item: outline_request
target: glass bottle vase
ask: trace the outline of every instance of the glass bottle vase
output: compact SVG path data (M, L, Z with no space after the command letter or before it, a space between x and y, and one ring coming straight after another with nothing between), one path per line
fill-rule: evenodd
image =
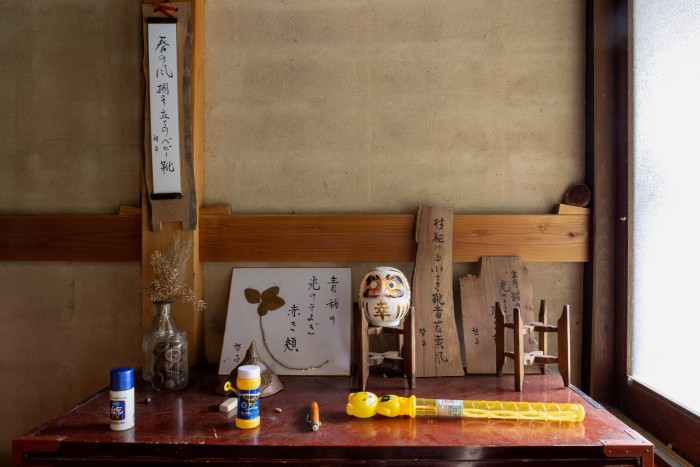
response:
M144 357L143 370L143 380L151 382L152 387L158 391L163 391L179 389L187 386L189 377L188 358L188 340L186 331L179 329L171 313L171 302L153 302L154 314L153 321L143 338L142 345Z
M144 382L151 383L153 365L152 352L150 349L150 340L158 327L161 320L161 313L160 308L165 306L165 303L152 303L152 319L148 329L143 336L142 341L143 364L142 369L142 378Z

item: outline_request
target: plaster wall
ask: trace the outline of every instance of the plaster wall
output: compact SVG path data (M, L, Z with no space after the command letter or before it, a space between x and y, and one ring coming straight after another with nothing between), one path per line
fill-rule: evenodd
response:
M570 185L584 180L584 127L585 1L518 0L418 1L414 0L358 1L207 0L205 11L204 206L225 203L238 213L410 213L420 205L449 206L457 213L547 213ZM0 104L5 112L0 124L0 215L33 214L116 213L120 205L139 205L142 134L141 1L35 0L0 0L5 28L0 28ZM123 364L140 365L140 264L14 263L0 263L0 414L0 462L9 461L11 439L47 418L56 415L107 384L109 368ZM572 306L575 369L579 370L583 267L579 264L534 264L529 264L537 298L547 298L556 316L565 302ZM218 362L231 272L232 263L205 264L205 355L210 362ZM475 271L474 264L457 264L454 279ZM352 264L355 283L372 264ZM396 264L408 273L412 264Z

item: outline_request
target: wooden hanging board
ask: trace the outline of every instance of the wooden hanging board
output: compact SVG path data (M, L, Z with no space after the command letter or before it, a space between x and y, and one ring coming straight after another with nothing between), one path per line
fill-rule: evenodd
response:
M470 275L460 278L460 288L463 331L467 374L494 374L496 370L495 303L500 302L508 321L512 323L514 307L520 307L523 322L535 322L535 315L533 303L533 288L527 269L518 257L481 257L478 275ZM525 352L537 350L538 344L535 337L529 335L525 337L524 346ZM507 335L506 350L513 350L512 332ZM513 373L512 361L508 361L504 367L504 373Z
M162 3L151 0L142 0L142 9L144 92L144 166L141 183L141 282L143 291L154 275L149 260L155 250L163 252L169 251L176 236L192 244L192 251L186 263L185 281L192 289L196 297L204 299L204 287L202 269L199 257L200 244L198 224L203 176L203 109L204 1L192 0L173 3ZM169 199L154 198L151 150L150 89L151 85L148 53L148 23L155 18L175 20L176 30L178 82L177 91L179 111L178 122L180 141L181 187L181 197ZM172 312L179 327L188 332L189 346L189 360L192 365L205 362L203 311L182 300L173 302ZM142 293L143 327L144 332L151 323L152 305L146 293Z
M197 223L197 202L194 166L193 111L192 64L193 28L190 2L167 3L167 16L154 5L142 4L144 48L143 68L145 77L144 124L144 148L145 152L144 175L147 192L146 202L148 207L149 224L152 231L161 232L163 223L180 222L184 230L195 230ZM159 20L176 22L177 67L177 89L168 91L168 95L173 97L177 96L178 108L177 116L167 116L167 118L177 118L179 131L177 136L169 135L178 139L179 143L180 192L165 195L156 193L154 189L153 146L151 127L151 111L158 112L163 110L151 109L150 101L152 78L149 72L149 60L157 60L156 54L149 50L148 37L149 24Z
M461 357L460 347L454 312L452 277L453 210L448 208L419 207L416 223L416 233L417 249L412 288L412 301L416 314L415 330L416 352L416 376L421 377L450 376L463 376L464 372Z

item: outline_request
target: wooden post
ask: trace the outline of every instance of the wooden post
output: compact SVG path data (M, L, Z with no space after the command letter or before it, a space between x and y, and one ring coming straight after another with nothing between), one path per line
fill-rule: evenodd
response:
M506 320L505 313L502 308L500 302L496 300L495 305L495 316L496 328L495 332L496 348L496 373L499 377L503 375L503 367L505 363L505 328Z
M521 392L522 390L524 374L524 350L523 327L523 323L519 307L513 310L513 325L514 363L515 385L515 391Z
M539 333L539 350L542 355L548 355L548 343L547 334L545 330L547 326L547 300L541 300L538 320L542 325L542 329ZM543 363L541 366L541 373L543 376L546 372L546 364Z
M184 219L160 223L160 231L152 230L151 207L145 177L142 182L142 283L145 287L151 277L150 256L154 251L159 250L165 253L169 250L176 236L180 235L182 240L192 244L192 252L187 262L186 282L198 298L203 298L203 282L199 257L199 224L197 220L201 206L201 196L203 180L203 83L204 15L205 0L185 0L179 3L190 3L190 8L193 37L190 61L190 102L191 114L192 172L193 186L189 201L190 214L194 216L194 226L185 224ZM179 327L187 331L189 338L189 355L190 365L203 361L204 352L202 311L197 312L191 304L178 301L173 303L172 312ZM144 294L143 299L143 325L145 331L152 318L151 303ZM143 4L152 4L153 0L144 0ZM178 3L168 3L167 6L177 7Z
M357 302L353 302L353 330L354 362L353 375L356 381L355 386L357 390L364 391L366 386L366 382L369 375L369 368L368 359L369 347L367 335L368 329L368 324Z
M562 377L565 386L570 387L570 332L569 323L570 315L569 306L568 304L563 307L562 314L557 323L558 352L557 359L558 369Z

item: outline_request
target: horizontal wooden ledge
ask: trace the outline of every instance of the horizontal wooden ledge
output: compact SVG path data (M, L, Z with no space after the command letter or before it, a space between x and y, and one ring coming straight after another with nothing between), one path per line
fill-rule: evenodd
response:
M0 260L5 261L141 261L141 217L133 215L37 215L35 216L0 216Z
M414 236L415 214L321 215L229 215L215 209L205 208L199 215L200 262L409 262L415 259L416 246ZM0 261L141 261L141 217L133 213L126 215L36 216L0 216ZM590 258L590 216L582 214L545 214L541 215L454 215L453 262L476 262L483 256L519 256L524 262L587 262Z
M214 261L235 262L408 262L415 260L416 246L414 235L416 216L412 214L390 214L386 215L222 215L200 216L200 260L206 262ZM589 262L590 215L454 215L453 262L477 262L483 256L518 256L525 262Z

